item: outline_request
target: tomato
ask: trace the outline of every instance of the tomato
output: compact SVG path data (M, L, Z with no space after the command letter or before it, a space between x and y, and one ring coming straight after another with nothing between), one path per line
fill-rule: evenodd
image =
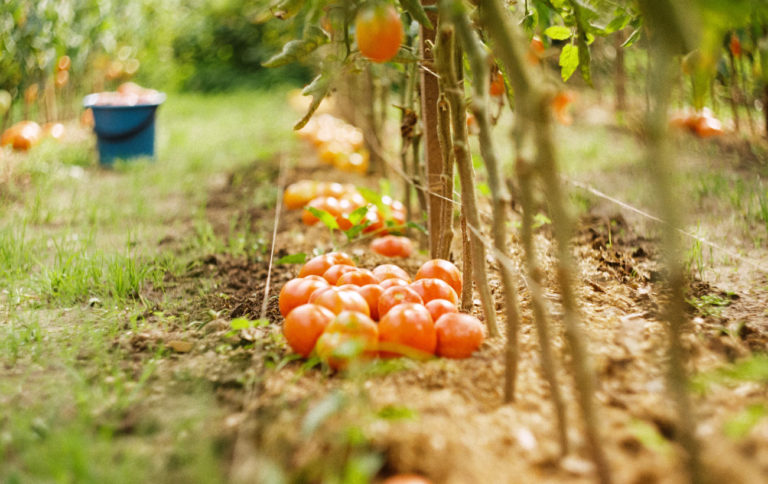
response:
M400 304L407 303L414 303L423 304L423 301L416 291L409 287L401 286L395 286L384 290L379 299L378 308L378 313L381 318L385 316L392 308Z
M12 141L12 145L15 150L25 151L40 142L43 133L40 125L32 121L23 121L17 124L19 127Z
M448 313L440 317L435 324L435 328L437 333L437 352L438 356L453 358L465 358L469 357L479 348L483 341L484 337L484 325L476 318L468 314L458 313Z
M392 278L386 279L378 284L385 290L395 286L406 287L410 284L403 279Z
M348 191L342 196L340 201L349 201L351 211L367 205L367 202L363 196L352 187L352 191Z
M345 188L342 184L334 182L321 182L317 184L318 188L318 195L339 199L343 197L346 192Z
M384 291L384 288L377 284L369 284L356 288L357 292L365 299L368 304L370 311L370 316L374 321L378 321L380 319L378 309L378 303L381 296Z
M527 57L528 62L535 65L539 63L546 49L541 39L535 36L530 41L528 50Z
M333 266L332 266L323 274L323 278L331 285L337 285L339 279L344 273L361 270L355 267L343 264L338 264Z
M430 313L432 317L433 321L437 321L441 316L447 313L458 313L457 305L450 301L443 299L433 299L425 304L425 306Z
M378 280L374 274L370 271L365 269L358 269L346 272L339 277L336 283L337 287L346 284L351 284L360 287L371 284L378 284Z
M66 71L70 69L71 64L71 60L69 56L65 55L64 55L60 57L59 58L57 62L56 69L59 71Z
M380 355L385 357L410 356L421 356L434 354L437 344L437 333L429 312L423 305L415 303L405 303L396 306L383 317L379 324L379 343Z
M491 74L491 82L489 90L491 96L499 97L505 95L505 86L504 79L500 72L496 71Z
M739 38L735 34L731 34L729 45L729 48L733 56L737 58L741 56L742 52L742 47Z
M285 317L295 308L308 302L312 294L317 290L323 288L330 286L326 281L321 281L314 279L296 278L287 282L281 289L279 297L279 307L281 315Z
M462 275L458 268L451 262L443 259L434 259L424 263L420 268L415 276L415 280L430 278L435 278L440 279L449 284L455 290L457 294L461 294L462 286Z
M388 257L397 257L406 258L410 256L413 251L413 245L410 239L406 237L391 235L387 235L373 240L370 245L370 249L376 253Z
M723 133L722 123L708 112L705 112L698 117L695 126L695 131L698 136L703 138L707 138L720 135Z
M309 302L313 304L317 304L326 307L336 314L338 314L345 310L360 312L370 317L370 310L366 301L357 291L340 289L336 287L330 287L325 290L319 291L310 297Z
M327 212L334 217L338 217L341 213L341 211L338 198L321 196L313 199L307 204L307 207L312 207ZM302 213L302 220L305 225L314 225L320 220L306 209Z
M442 299L450 301L455 305L457 305L459 301L459 297L453 288L443 280L434 278L427 278L414 281L409 287L420 295L425 304L435 299Z
M65 132L65 128L63 124L59 123L47 123L42 127L44 135L52 138L57 140L61 140Z
M283 333L288 344L294 352L306 358L310 355L313 350L318 339L325 329L328 324L335 318L335 314L326 308L315 304L303 304L292 310L285 318L283 325Z
M573 101L573 95L566 91L562 91L557 93L551 102L551 107L555 115L556 120L563 125L570 125L573 120L568 111L568 107Z
M355 38L361 54L372 61L380 63L388 61L396 55L404 37L404 30L400 17L393 5L386 3L367 4L358 11L355 21Z
M392 264L381 264L373 269L372 272L376 277L379 283L387 279L401 279L409 283L411 282L411 278L407 272L399 266Z
M310 275L322 276L331 266L339 264L354 266L356 265L349 255L343 252L333 252L318 256L317 256L307 261L301 269L298 277L304 277Z
M377 355L378 337L378 328L375 322L363 313L352 311L341 311L327 326L317 342L316 351L319 357L335 369L343 369L347 367L350 361L359 357L373 358Z
M303 180L290 185L285 189L283 199L285 206L290 210L302 208L304 206L317 196L318 189L316 181Z
M381 482L381 484L432 484L432 481L426 478L416 474L401 474L392 476Z
M363 223L368 222L368 224L362 232L368 234L371 233L376 233L385 230L385 224L379 212L378 213L378 208L373 204L368 205L368 210L363 220Z

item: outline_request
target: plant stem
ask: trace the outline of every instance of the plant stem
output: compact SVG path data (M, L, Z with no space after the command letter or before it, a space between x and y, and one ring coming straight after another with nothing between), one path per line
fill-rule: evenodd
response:
M449 102L445 93L451 87L446 84L448 80L444 75L438 81L440 92L437 104L438 138L440 143L443 163L439 193L446 198L453 199L454 170L454 159L452 147L451 126L451 111ZM453 238L453 204L444 199L440 199L440 208L439 206L441 232L438 236L435 258L448 259ZM454 53L452 38L450 40L439 30L435 47L435 58L438 69L442 66L450 64Z

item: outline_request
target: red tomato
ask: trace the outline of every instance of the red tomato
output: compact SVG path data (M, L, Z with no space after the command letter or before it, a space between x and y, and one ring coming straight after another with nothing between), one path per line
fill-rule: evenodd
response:
M371 250L376 253L388 257L399 257L406 258L410 256L413 251L413 245L410 239L406 237L390 235L387 235L373 240L370 245Z
M336 283L337 287L346 284L351 284L360 287L371 284L378 284L378 281L374 274L370 271L365 269L358 269L346 272L339 277Z
M378 328L375 322L363 313L352 311L343 311L330 322L317 342L316 351L319 357L333 368L338 370L346 368L351 361L360 357L367 358L373 358L377 355L378 337Z
M283 324L283 333L288 344L294 352L306 358L310 355L313 350L318 339L328 325L335 317L334 313L324 307L312 304L305 304L297 307L288 314Z
M332 266L323 274L323 278L327 280L329 284L333 285L337 285L339 279L344 273L355 271L360 269L355 267L343 264L339 264Z
M402 22L394 6L388 3L367 4L359 10L355 20L355 38L361 54L371 60L380 63L388 61L396 55L404 37L404 32Z
M384 357L411 356L424 356L434 354L437 344L437 335L434 324L428 311L422 304L412 303L404 303L396 306L383 317L379 324L379 343L380 355Z
M431 278L415 280L409 287L420 295L425 304L435 299L442 299L450 301L455 305L457 305L459 301L458 295L450 285L441 279Z
M409 283L402 279L390 278L391 279L386 279L378 284L385 290L395 286L405 287L409 286Z
M281 289L279 296L279 307L281 314L285 317L295 308L308 302L312 294L317 290L323 288L330 286L326 281L319 281L314 279L296 278L287 282Z
M391 278L401 279L409 283L411 282L411 278L407 272L399 266L392 264L381 264L372 270L378 281L381 282L387 279L393 279Z
M317 182L307 180L303 180L292 184L287 187L284 192L283 199L285 205L289 210L302 208L304 206L317 196Z
M355 291L351 290L345 290L335 287L331 287L326 290L313 294L310 299L310 303L320 305L330 309L333 313L338 314L345 310L360 312L370 317L370 310L366 301L362 296Z
M493 73L491 77L490 92L491 96L499 97L505 95L505 86L503 77L499 71Z
M306 262L300 271L299 277L304 277L310 275L322 276L331 266L339 264L355 266L354 262L348 254L341 252L333 252L315 257Z
M396 286L384 290L379 299L378 308L379 317L382 318L394 307L400 304L407 303L417 303L423 305L423 301L419 295L414 290L409 287L400 286Z
M449 261L441 259L433 259L423 264L418 271L415 277L415 280L430 278L435 278L440 279L449 284L455 290L457 294L461 294L462 286L462 276L460 271L454 264Z
M437 355L450 358L468 358L479 348L483 341L484 337L484 325L476 318L468 314L456 313L449 313L440 317L435 326L437 334Z
M433 299L425 304L425 306L430 313L432 317L433 321L437 321L441 316L447 313L458 313L457 305L452 302L444 299Z
M370 315L373 320L376 321L380 320L378 309L378 302L384 290L379 284L369 284L356 288L357 292L365 299L368 304L370 311Z
M310 207L325 211L335 218L341 215L341 211L339 203L339 200L333 197L325 197L321 196L315 198L308 203L306 207ZM313 225L315 224L320 220L306 209L302 213L302 220L305 225Z

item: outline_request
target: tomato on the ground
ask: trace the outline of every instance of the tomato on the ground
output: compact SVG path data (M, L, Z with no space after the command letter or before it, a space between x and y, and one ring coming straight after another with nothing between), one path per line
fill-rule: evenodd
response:
M294 308L307 303L314 292L319 289L324 288L329 286L328 282L324 280L318 280L314 278L296 278L287 282L281 289L278 302L280 312L283 317L287 316Z
M355 267L355 264L349 255L343 252L332 252L330 253L317 256L307 261L301 269L298 277L304 277L310 275L322 276L331 266L339 264L347 265Z
M374 239L370 245L370 249L375 253L388 257L396 257L407 258L413 253L413 243L409 238L401 236L387 235L382 237Z
M318 339L330 322L337 316L326 308L315 304L304 304L297 307L286 316L283 326L283 333L288 344L294 352L306 358L311 354Z
M434 299L424 304L425 306L430 313L432 317L433 321L437 321L442 315L449 313L459 313L458 309L455 303L444 299Z
M378 284L385 290L391 287L397 287L395 286L405 287L409 286L409 283L402 279L394 278L389 278L391 279L386 279Z
M346 368L351 361L360 358L372 359L377 355L378 339L378 327L374 321L363 313L352 311L343 311L336 316L327 326L317 342L316 351L319 357L333 368L338 370Z
M380 318L382 318L395 306L405 303L414 303L423 304L423 300L414 290L409 287L403 286L396 286L384 290L379 299L378 306L378 313Z
M378 303L381 296L384 291L384 288L377 284L369 284L357 288L356 291L367 301L370 311L370 315L373 320L376 321L380 320L378 309Z
M370 317L370 310L366 301L359 293L353 290L342 289L332 286L311 296L308 302L326 307L336 315L346 310L360 312Z
M400 279L410 283L411 279L410 275L402 268L394 264L382 264L375 267L372 272L377 278L378 282L382 282L387 279Z
M360 287L371 284L378 284L378 280L374 274L370 270L357 268L357 269L343 273L337 280L336 285L339 286L346 284L351 284Z
M479 348L484 339L484 325L475 317L471 315L462 313L447 313L440 317L435 324L437 335L437 352L438 356L450 358L468 358Z
M411 356L420 357L433 355L437 346L437 335L434 324L428 310L422 304L412 303L405 303L396 306L381 318L379 325L379 355L385 357Z
M455 290L457 294L461 294L462 288L462 275L458 268L451 262L443 259L434 259L424 263L418 271L414 279L416 280L428 278L435 278L440 279L449 284Z
M337 264L332 266L325 272L324 272L322 277L326 279L327 282L332 285L337 285L339 278L346 273L359 270L357 267L355 267L343 264Z
M409 287L418 293L421 297L425 304L435 299L441 299L450 301L455 305L457 305L459 301L459 297L453 288L443 280L435 278L425 278L423 279L419 279L411 283Z

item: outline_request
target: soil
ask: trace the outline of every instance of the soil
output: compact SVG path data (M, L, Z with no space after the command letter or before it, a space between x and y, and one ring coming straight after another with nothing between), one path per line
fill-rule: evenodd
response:
M344 375L331 373L312 363L294 358L282 339L277 296L282 285L298 273L298 265L269 265L269 253L246 256L212 254L192 265L185 276L165 281L166 299L185 299L184 310L200 323L182 327L165 326L150 334L124 334L117 343L141 354L163 343L178 353L157 377L186 371L213 384L223 414L214 424L222 439L223 471L235 482L275 482L272 476L282 473L292 482L320 482L330 475L354 475L355 469L378 468L378 478L405 472L422 474L436 483L594 482L595 474L586 449L563 337L558 292L553 276L554 258L551 235L546 226L537 231L537 244L547 275L545 292L555 330L559 383L568 405L570 453L562 459L558 454L555 417L539 362L538 341L531 321L530 296L521 278L519 285L523 322L520 331L521 358L515 402L503 403L504 340L487 340L474 356L466 360L388 361ZM587 336L597 379L597 407L604 444L616 482L640 484L685 482L675 440L677 431L673 407L665 390L664 371L665 351L663 271L658 261L657 241L647 237L617 212L605 216L604 206L582 217L572 244L577 259L582 328ZM725 436L724 426L751 406L766 404L765 382L710 383L705 391L693 393L698 431L710 482L753 483L768 482L768 419L763 419L738 438ZM683 336L691 373L706 372L765 350L768 337L765 291L736 291L692 278L688 290L691 301L709 294L725 302L716 308L689 306L690 321ZM277 180L278 160L258 160L242 173L234 173L209 195L208 217L217 234L225 236L234 221L271 235L275 206L244 208L241 201L265 180ZM275 259L290 254L330 250L333 246L327 228L302 226L299 211L282 211L277 232ZM285 169L285 184L305 178L361 183L367 181L323 167L298 165ZM366 240L349 244L337 236L335 242L366 268L390 261L369 252ZM254 320L265 317L269 323L237 332L231 330L229 320L242 317ZM499 322L504 322L497 270L492 265L491 284L497 303ZM399 263L412 274L428 256L420 252ZM159 290L148 287L144 298L162 304ZM214 280L213 286L201 296L198 280ZM521 260L519 242L512 237L512 257Z

